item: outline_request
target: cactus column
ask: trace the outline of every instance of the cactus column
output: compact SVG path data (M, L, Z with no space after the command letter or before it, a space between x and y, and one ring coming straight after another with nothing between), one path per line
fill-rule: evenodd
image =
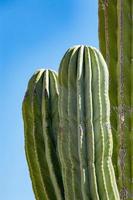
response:
M130 200L133 199L133 0L99 0L99 33L100 49L105 59L109 68L110 80L110 86L109 90L111 106L111 122L113 137L113 142L114 146L113 151L113 163L118 186L120 192L120 196L122 200L126 199Z
M63 185L61 174L60 166L57 153L57 147L58 125L58 96L57 77L56 73L50 70L38 70L32 77L29 82L28 87L23 103L23 117L24 121L25 141L25 145L26 155L29 167L34 193L37 200L64 200Z
M108 94L108 69L102 56L96 49L84 46L75 46L67 51L61 62L59 70L59 114L60 128L58 140L58 150L61 164L65 195L65 200L87 200L91 199L100 200L119 200L119 196L115 179L114 171L111 158L112 154L112 138L109 119L110 115L110 108Z

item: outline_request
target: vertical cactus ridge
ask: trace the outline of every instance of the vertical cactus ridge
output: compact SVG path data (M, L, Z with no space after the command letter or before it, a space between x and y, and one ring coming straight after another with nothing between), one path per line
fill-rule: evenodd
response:
M104 161L104 157L105 145L104 143L108 141L105 141L103 129L102 124L102 111L101 92L100 88L101 84L100 75L100 70L99 65L95 51L91 48L90 50L92 67L92 92L93 110L93 123L94 129L95 147L95 157L96 155L95 163L96 169L97 181L100 199L109 199L108 192L106 184L105 174L104 167L105 162Z
M60 65L59 74L58 81L59 79L59 104L58 102L59 108L59 119L60 117L59 124L60 129L59 127L58 143L57 141L58 147L58 152L62 169L62 174L64 186L65 195L65 199L72 199L71 195L72 193L72 185L71 176L72 178L70 167L69 169L71 162L70 164L70 160L68 148L68 129L69 131L68 122L68 111L67 107L68 103L68 81L67 83L68 75L68 69L69 61L73 50L69 49L66 54L69 55L66 57L64 56ZM62 112L62 107L63 109L64 112Z
M125 1L121 1L119 0L118 3L118 22L119 26L118 31L118 65L119 77L118 81L119 85L118 84L119 90L118 96L119 110L119 122L118 129L120 136L120 148L119 152L120 164L119 170L120 182L120 192L122 199L132 199L133 197L133 174L132 170L133 160L133 127L131 127L131 121L133 117L132 107L131 102L131 94L133 93L133 89L131 84L133 78L131 75L133 65L132 64L132 56L133 58L132 50L133 36L132 32L133 26L133 5L132 0Z
M81 182L80 169L78 152L78 134L75 134L74 131L77 130L78 123L77 122L77 89L76 85L77 73L76 63L77 65L77 59L78 53L77 55L78 49L80 47L75 47L73 51L69 62L68 69L68 102L67 106L68 114L68 128L69 126L68 133L68 147L70 159L71 168L72 178L72 197L70 197L74 200L78 199L82 199L82 195L81 190L78 189L81 188ZM74 141L77 145L73 145L73 143Z
M81 46L78 53L77 64L77 75L75 83L77 84L77 124L78 145L79 149L78 147L79 158L80 160L81 186L82 196L84 200L90 199L90 194L88 178L89 176L88 170L87 155L87 151L86 146L87 148L86 131L86 126L85 121L86 123L85 110L85 80L84 82L85 77L84 54L84 46Z
M75 51L76 51L78 47L75 49L69 49L65 56L64 57L61 63L59 71L59 85L60 91L59 100L60 110L59 115L60 117L61 131L60 135L62 136L60 140L59 141L59 147L61 156L62 164L64 168L63 174L64 174L65 195L66 199L75 199L75 190L77 190L76 193L78 199L81 199L80 193L81 193L79 189L80 187L80 178L79 174L81 172L76 170L80 170L80 168L77 164L77 166L73 164L74 155L76 158L74 159L78 160L79 159L77 153L77 145L73 145L73 142L78 140L77 137L75 138L75 134L71 134L75 125L76 128L76 124L75 115L73 115L73 105L71 102L69 106L69 102L72 96L74 103L75 101L74 106L76 106L76 96L73 89L69 87L69 83L70 84L68 80L70 80L71 84L74 82L70 72L69 69L75 70L76 69L68 66L76 65L75 64L76 60L75 55ZM75 139L72 140L71 141L71 137ZM76 73L72 73L74 77L74 75Z
M109 90L109 94L111 105L111 124L113 139L113 144L114 146L113 151L113 155L112 159L116 177L118 177L118 143L119 143L117 126L118 120L117 111L118 113L118 107L117 109L118 103L118 97L117 99L118 93L118 85L117 78L118 80L117 73L117 66L116 68L118 58L117 51L117 28L116 28L118 23L117 20L117 9L116 11L117 4L117 0L110 1L106 0L99 0L99 44L101 52L104 57L109 68L109 72L110 76L109 79L110 85ZM112 40L112 42L109 41ZM114 28L111 27L116 27Z
M58 125L59 120L58 117L58 109L57 111L58 105L58 91L57 80L55 72L48 70L47 69L44 73L43 87L42 92L43 90L42 103L42 115L43 129L43 133L45 145L45 153L51 181L53 185L56 196L56 199L60 199L61 200L63 197L63 183L62 181L60 172L61 172L57 154L57 143Z
M54 190L53 186L51 182L48 166L45 154L45 144L43 136L42 119L42 93L43 77L43 73L41 77L40 75L40 79L36 82L35 87L33 94L33 112L34 128L35 140L37 157L38 159L38 163L40 171L44 186L45 186L46 193L47 195L47 199L55 199L56 196Z
M58 111L58 106L55 107L55 101L58 105L58 94L57 85L54 72L47 70L40 70L32 77L29 83L26 95L24 99L23 106L23 112L25 135L25 146L27 158L28 163L34 191L35 193L36 199L40 200L44 199L48 200L63 199L63 185L61 175L60 167L57 155L56 145L57 141L56 136L58 133L58 127L57 123L58 117L57 115ZM54 103L52 102L54 97Z
M109 67L110 79L110 89L111 115L111 123L113 134L113 142L114 146L113 151L113 163L118 186L119 188L121 199L127 199L129 200L133 198L133 122L133 99L133 83L132 79L133 75L133 26L133 13L133 0L129 0L125 1L124 0L104 1L99 1L99 30L100 48L107 63ZM105 33L105 37L101 36Z
M131 119L131 131L130 129L131 133L129 134L133 135L133 116L132 118L133 112L133 91L132 93L133 89L133 77L132 79L133 75L133 22L132 20L131 33L132 40L131 45L131 113L130 111ZM132 146L131 151L131 158L132 162L131 167L131 180L133 184L133 137L133 136L129 137L131 138L130 143L131 148ZM132 0L131 7L131 13L133 13L133 2ZM132 192L131 192L133 195L133 185L132 183L131 186L131 190ZM133 19L133 16L132 17Z
M104 133L104 137L106 142L103 144L105 144L104 148L105 148L104 154L105 162L105 166L104 166L106 171L105 176L106 181L108 190L109 195L110 193L110 198L113 199L119 199L119 196L116 183L115 178L114 170L113 168L111 158L112 160L112 154L113 146L111 129L110 120L110 104L108 94L108 90L109 86L108 82L109 78L107 67L105 62L102 56L101 57L99 51L95 49L95 52L97 56L97 60L99 64L100 74L100 78L101 82L100 86L101 88L101 92L100 97L101 95L102 111L102 129Z
M26 92L22 107L23 111L24 128L25 134L25 147L26 155L29 167L30 174L32 182L33 188L35 194L36 200L45 199L47 200L47 194L43 182L40 171L38 161L36 150L35 137L34 132L34 128L33 109L33 95L35 84L41 72L36 72L32 77L29 82L27 92ZM33 146L32 147L32 148L29 147Z
M89 48L85 46L84 51L84 57L85 61L84 62L84 79L85 102L85 120L86 134L87 150L87 158L88 170L89 176L88 174L89 179L89 181L88 179L89 185L90 195L91 199L95 199L97 200L101 199L99 197L98 191L96 174L95 161L95 147L94 134L93 115L93 111L92 92L92 66L91 59L90 50L87 49Z
M60 107L59 118L65 132L63 131L65 135L59 145L61 159L65 162L65 170L69 170L69 180L72 190L69 196L69 200L77 199L81 199L85 200L90 199L108 199L119 200L119 196L116 184L114 172L111 159L112 153L112 149L111 130L103 127L105 122L109 124L109 110L107 107L109 106L108 91L108 74L107 67L100 53L93 48L91 48L84 46L77 46L67 51L61 63L59 71L59 76L60 94L59 103ZM66 176L62 181L67 182ZM66 145L65 150L62 146ZM63 61L67 59L67 63ZM66 120L67 124L64 123Z

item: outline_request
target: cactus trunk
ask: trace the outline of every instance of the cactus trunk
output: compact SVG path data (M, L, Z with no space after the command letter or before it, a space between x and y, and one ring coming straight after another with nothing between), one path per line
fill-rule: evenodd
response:
M114 146L113 151L113 163L116 177L121 199L123 200L127 199L129 200L133 199L133 0L111 0L113 1L105 0L99 0L99 31L100 49L103 55L106 60L109 70L110 78L110 86L109 90L111 107L111 124L113 136L113 142Z
M57 199L62 200L64 199L63 188L63 184L61 174L60 165L57 153L57 147L58 123L59 119L58 114L58 94L57 79L57 75L53 71L47 70L40 70L33 75L29 82L28 87L23 103L23 117L24 121L25 141L25 145L26 155L28 163L34 191L37 200L53 200Z
M119 200L119 196L115 179L114 171L111 158L112 156L112 136L110 128L110 116L108 92L108 72L107 67L101 54L94 48L83 46L77 46L68 50L64 56L60 65L59 72L59 121L60 125L58 141L58 147L59 155L62 167L62 172L65 194L65 199L74 200L89 200L93 199L97 200L101 199L108 200Z

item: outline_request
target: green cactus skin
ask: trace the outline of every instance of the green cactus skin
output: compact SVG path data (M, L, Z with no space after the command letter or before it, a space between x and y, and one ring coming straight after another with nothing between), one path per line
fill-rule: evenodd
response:
M34 192L37 200L64 200L63 182L62 181L60 165L57 153L57 140L59 119L58 112L58 96L57 77L56 73L50 70L39 70L32 76L29 82L28 87L23 103L23 115L24 123L25 141L25 145L26 155L29 167L30 174L32 182Z
M99 39L100 49L106 61L109 68L110 80L110 86L109 90L111 107L111 124L113 136L113 142L114 146L113 151L113 163L116 177L121 199L124 200L129 200L133 199L133 0L99 0Z
M62 167L62 173L66 200L87 200L91 199L100 200L120 200L115 179L114 171L111 158L112 154L112 137L110 127L110 108L108 94L108 72L106 64L100 52L94 48L85 46L75 46L67 51L62 60L60 65L59 72L59 112L60 128L58 140L58 146L59 156Z

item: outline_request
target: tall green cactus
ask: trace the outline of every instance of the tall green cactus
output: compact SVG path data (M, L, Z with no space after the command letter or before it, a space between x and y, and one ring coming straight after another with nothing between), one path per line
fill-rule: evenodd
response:
M65 200L119 200L119 196L116 184L114 172L111 159L112 155L112 136L110 128L110 110L108 94L108 72L106 64L101 54L95 48L84 46L76 46L69 49L64 56L61 62L59 70L59 112L60 128L58 140L58 150L61 164L65 195Z
M113 163L118 186L119 188L121 199L126 199L130 200L133 199L133 0L99 0L99 31L100 49L106 61L109 68L110 80L110 88L109 88L111 107L111 122L113 137L114 148L113 149Z
M29 82L28 87L23 103L23 117L24 121L25 141L25 145L26 155L29 167L34 192L37 200L63 200L64 198L63 184L61 174L60 165L57 153L57 142L59 118L58 113L58 96L57 77L56 73L50 70L38 70L32 77Z

